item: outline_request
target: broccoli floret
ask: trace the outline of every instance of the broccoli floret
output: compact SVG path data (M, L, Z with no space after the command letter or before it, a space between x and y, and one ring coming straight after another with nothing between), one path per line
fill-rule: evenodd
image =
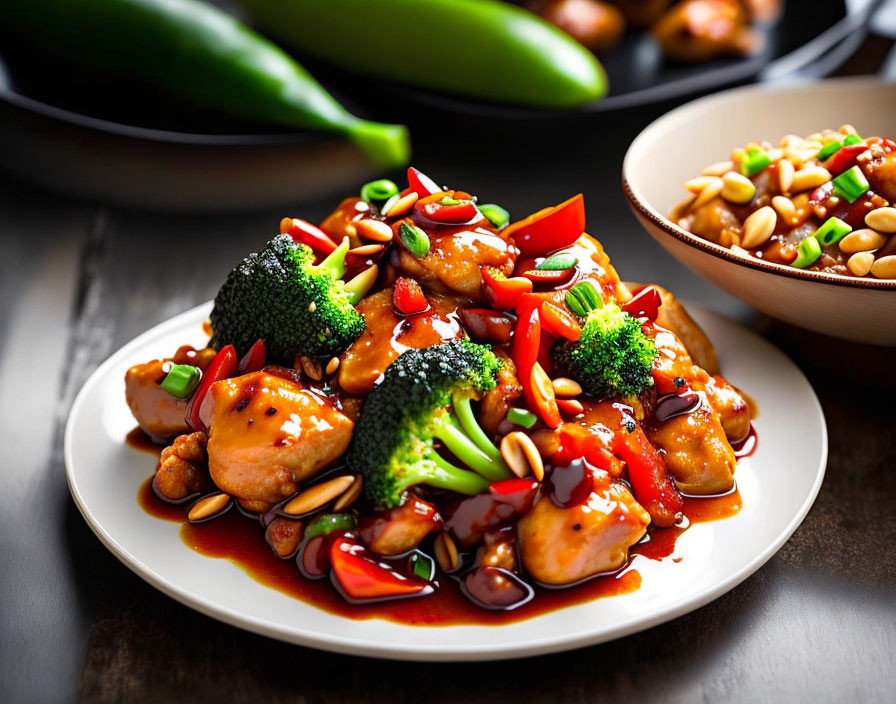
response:
M381 383L368 395L356 426L347 458L349 467L363 475L366 495L377 508L390 508L403 504L405 491L414 485L423 484L471 495L486 490L490 482L512 476L498 450L478 424L469 403L494 388L501 362L488 347L465 340L456 340L427 348L408 350L388 367ZM472 471L455 466L439 454L434 445L437 439Z
M359 337L365 327L364 319L355 309L341 279L344 274L344 261L348 246L348 240L316 267L313 252L309 247L295 243L289 235L283 234L272 239L261 252L249 254L230 274L216 296L211 316L212 338L210 345L217 349L232 343L241 356L259 339L264 340L268 362L292 364L297 354L312 356L330 356L340 353Z
M554 364L560 372L579 381L585 391L596 397L638 395L652 383L651 368L657 353L656 344L642 330L639 321L623 311L614 303L608 303L588 313L584 321L581 338L574 342L557 342L553 349Z

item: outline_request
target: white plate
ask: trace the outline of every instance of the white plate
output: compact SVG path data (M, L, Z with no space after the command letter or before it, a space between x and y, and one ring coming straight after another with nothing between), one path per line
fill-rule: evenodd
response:
M201 326L211 309L208 303L178 316L141 335L111 357L91 377L75 400L65 434L65 458L71 494L91 528L118 558L149 583L188 606L227 623L285 641L338 652L413 660L479 660L527 656L595 644L639 631L687 613L719 597L753 573L781 547L806 515L821 485L827 456L827 436L822 410L808 382L791 361L767 341L710 311L694 309L695 316L715 343L727 378L750 393L760 405L758 451L739 465L736 476L744 508L731 519L694 525L679 538L673 555L659 562L636 556L633 564L642 574L642 587L633 593L595 600L506 626L409 627L377 619L358 621L336 616L257 583L231 561L205 557L189 549L179 538L179 524L154 518L137 507L137 489L153 472L155 459L126 445L124 436L135 425L124 400L123 376L130 365L171 354L180 344L205 344Z

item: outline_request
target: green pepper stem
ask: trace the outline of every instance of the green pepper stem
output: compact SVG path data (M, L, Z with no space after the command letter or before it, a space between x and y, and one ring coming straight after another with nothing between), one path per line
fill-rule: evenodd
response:
M340 245L321 262L317 268L330 270L335 280L341 279L344 275L346 270L345 263L345 259L350 247L349 237L344 237Z

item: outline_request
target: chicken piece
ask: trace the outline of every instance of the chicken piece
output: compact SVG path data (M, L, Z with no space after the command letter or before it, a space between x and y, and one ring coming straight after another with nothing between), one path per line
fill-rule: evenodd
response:
M873 191L887 200L891 203L896 202L896 141L889 139L869 140L869 148L860 154L857 159L857 163L865 175Z
M622 12L614 5L596 0L550 0L538 3L537 12L545 19L567 33L591 51L603 51L617 44L625 30L625 22Z
M296 492L301 482L313 476L344 453L351 438L354 423L336 408L333 402L295 381L270 374L264 370L214 383L209 390L212 402L208 447L209 468L212 479L219 488L254 507L276 503Z
M175 502L202 491L209 485L207 471L207 436L203 431L178 436L171 445L162 451L155 475L155 488L163 496Z
M361 520L360 531L360 538L373 552L385 556L400 555L416 548L427 535L441 526L442 520L435 506L415 496L410 496L402 506L370 516L366 516Z
M711 342L704 332L672 293L657 284L646 284L626 282L626 286L634 293L638 293L647 286L651 286L659 292L663 304L659 307L656 322L659 326L672 332L681 342L694 362L711 374L717 374L719 370L719 362L713 346Z
M357 197L352 197L344 199L330 215L321 223L320 228L330 236L337 243L341 242L348 235L352 248L369 242L362 242L354 226L357 221L371 216L371 208L369 203Z
M685 0L670 9L652 28L653 34L667 58L684 62L703 62L720 56L747 54L758 47L758 36L747 26L748 16L738 0Z
M340 364L338 380L340 386L346 393L358 395L369 393L385 370L402 352L412 348L423 348L462 337L464 333L457 312L457 304L453 300L433 294L427 296L431 307L422 313L406 316L397 315L392 304L392 289L388 288L366 297L356 307L363 316L366 324L365 332L343 353Z
M141 428L156 442L162 442L191 431L185 419L186 401L176 398L160 387L167 374L163 367L170 362L178 364L190 364L204 369L214 356L215 351L208 348L198 351L188 346L180 347L173 357L132 366L126 373L125 380L126 400L131 411Z
M275 517L268 525L265 531L265 539L276 555L282 559L288 559L294 556L298 549L304 533L304 527L302 522L281 517Z
M391 264L400 274L414 278L428 291L444 294L460 295L474 302L483 301L480 267L485 266L492 267L509 276L513 270L518 251L514 245L495 232L484 217L472 224L452 227L435 225L425 221L416 222L429 234L430 248L425 257L419 258L403 247L393 249ZM397 233L399 223L393 226Z
M535 505L519 522L517 528L522 563L528 573L539 582L555 585L570 584L598 574L619 569L627 563L629 548L642 538L650 521L649 515L636 501L624 484L612 480L606 473L596 472L593 492L583 504L569 508L559 508L547 496L540 499Z
M512 361L497 349L495 353L502 357L505 366L497 374L497 385L483 397L480 404L478 420L485 431L492 435L497 433L498 427L507 415L508 411L523 394L523 389L516 375L516 368Z
M707 400L714 411L718 414L721 424L729 443L737 443L742 441L749 435L752 412L748 402L739 390L719 375L714 375L705 386Z
M672 2L672 0L613 0L614 4L618 6L622 12L627 22L634 27L645 27L651 24L662 15Z
M681 492L694 495L708 495L725 493L733 487L733 474L736 464L736 457L727 439L719 417L704 398L700 405L689 413L673 417L648 427L648 435L652 443L664 452L666 466Z

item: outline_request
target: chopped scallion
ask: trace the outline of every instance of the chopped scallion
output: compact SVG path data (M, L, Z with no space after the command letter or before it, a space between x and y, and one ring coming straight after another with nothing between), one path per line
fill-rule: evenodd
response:
M565 302L570 311L574 314L580 317L584 317L593 310L603 307L603 302L600 294L591 281L586 280L578 283L565 293Z
M418 258L422 258L429 252L430 246L430 241L428 235L420 228L408 222L402 222L399 227L399 236L403 244L412 254Z
M165 378L161 383L162 389L179 399L184 399L194 390L199 381L201 376L201 372L199 368L191 365L172 364Z
M829 217L818 229L814 234L815 238L824 246L829 246L835 244L853 230L852 227L842 220L835 217Z
M854 134L850 134L845 137L843 141L843 146L847 146L862 143L864 140L859 136Z
M523 427L527 429L532 427L537 420L537 416L533 413L527 410L518 408L510 408L507 414L507 420L515 424Z
M558 252L548 257L536 266L536 270L557 271L566 270L575 266L578 260L576 256L569 252Z
M419 551L415 551L410 556L408 562L409 571L416 576L426 581L431 581L435 574L435 563L429 556Z
M834 140L823 146L821 150L817 153L816 158L820 161L826 160L839 150L844 145L841 142Z
M746 176L752 176L766 168L771 164L771 159L767 152L763 149L752 149L747 152L745 159L740 164L741 173Z
M480 213L486 217L493 226L500 230L504 228L509 222L510 216L508 211L500 206L495 204L483 204L479 206Z
M814 237L810 236L800 242L798 246L798 256L790 265L794 267L803 269L809 266L819 259L822 253L822 249L818 240Z
M308 525L304 532L304 537L309 538L322 535L326 535L335 531L348 531L355 530L358 525L357 517L350 513L334 513L330 514L322 514L318 516L312 521Z
M385 201L399 193L398 186L392 181L385 179L380 179L368 183L362 186L360 193L361 199L369 203L380 202Z
M864 175L858 166L854 166L833 179L833 184L835 192L850 203L854 202L863 194L869 190L870 186Z

